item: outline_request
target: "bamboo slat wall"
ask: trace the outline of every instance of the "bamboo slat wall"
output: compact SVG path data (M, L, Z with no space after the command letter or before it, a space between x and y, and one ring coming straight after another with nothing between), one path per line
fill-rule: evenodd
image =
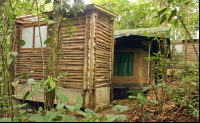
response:
M111 57L112 39L112 21L107 17L101 14L96 12L95 15L96 22L95 27L95 59L94 76L94 82L95 88L97 88L105 86L110 86L111 82Z
M188 42L187 45L187 61L192 62L193 62L197 60L197 57L195 51L191 42ZM199 53L199 42L194 42L194 45L198 53ZM183 53L185 53L185 44L183 43L182 42L183 46Z
M72 26L76 27L77 29L78 30L73 30L73 35L74 36L70 37L67 35L66 29L69 29L69 25L68 23L63 21L61 25L62 25L63 43L62 54L63 52L64 59L61 59L60 64L61 68L61 72L67 72L71 74L66 78L68 79L62 79L60 83L63 87L70 88L77 88L81 89L83 85L83 77L84 57L84 52L85 34L86 20L86 16L80 16L82 17L70 18L68 19L72 22ZM37 81L40 81L42 78L42 59L41 50L39 49L34 49L28 50L30 49L24 50L20 50L19 48L18 52L17 61L16 74L25 74L31 77ZM46 69L46 61L48 57L49 53L49 47L47 46L48 47L44 49L45 67L45 71ZM20 78L19 80L21 84L25 83L28 81L27 80ZM32 73L31 75L30 71L34 71L33 75Z
M64 87L69 88L75 88L82 89L83 84L84 58L84 48L85 38L86 16L81 16L79 17L74 18L70 18L68 19L72 22L72 26L76 27L78 29L74 31L72 31L74 36L70 37L68 36L66 30L67 29L69 29L69 24L66 22L62 22L62 26L63 40L63 45L62 52L64 56L64 59L61 59L61 72L66 72L66 71L71 75L66 78L68 79L63 79L60 84Z
M22 50L24 51L19 50L18 53L16 61L17 60L16 72L15 75L19 74L23 74L27 75L31 77L37 81L40 81L42 77L43 73L42 75L42 57L41 52L38 48L38 50ZM26 83L28 81L22 78L19 78L19 82L22 84ZM44 58L47 59L48 53L46 49L44 52ZM34 71L33 75L32 73L31 75L30 71Z
M185 48L186 48L185 44L185 40L176 40L176 44L181 45L182 45L182 52L180 53L176 53L179 54L178 59L177 57L174 61L174 69L185 69L185 64L182 63L181 65L180 62L184 62L185 60ZM192 44L189 39L187 42L187 54L186 61L190 63L194 63L198 62L196 54ZM193 39L194 41L194 45L198 53L199 53L199 41L198 43L197 39ZM170 65L168 65L168 69L170 69L173 67Z

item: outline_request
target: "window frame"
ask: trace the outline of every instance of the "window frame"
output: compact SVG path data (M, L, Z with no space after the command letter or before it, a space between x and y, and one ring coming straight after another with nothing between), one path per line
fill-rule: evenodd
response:
M33 38L32 43L32 48L22 48L22 45L19 45L19 50L28 50L41 49L41 46L40 48L35 48L35 27L38 27L39 26L38 23L33 23L35 24L25 24L20 26L23 27L19 29L21 30L19 30L20 32L19 39L22 40L22 29L23 28L32 27L33 27L33 35L32 40ZM49 25L47 24L49 23L44 22L46 23L42 22L41 22L40 26L47 26L47 29ZM48 48L47 47L47 45L46 43L46 47L42 47L44 49ZM47 34L47 39L48 37L48 30L46 36Z
M184 52L184 47L183 43L176 43L174 47L176 50L177 51L178 51L176 47L176 46L180 45L179 46L181 45L182 47L182 51L180 52L175 52L179 54Z

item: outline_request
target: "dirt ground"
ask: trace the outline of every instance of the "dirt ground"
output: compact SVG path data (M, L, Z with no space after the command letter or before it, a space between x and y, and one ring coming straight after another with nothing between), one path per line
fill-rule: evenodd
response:
M98 109L96 111L96 115L100 115L102 116L114 114L116 115L118 114L122 114L126 115L128 119L126 122L199 122L199 119L194 118L188 111L187 107L183 107L177 114L173 119L171 119L174 113L178 110L180 106L176 105L174 102L170 101L171 100L165 102L165 107L167 110L163 115L163 111L158 110L159 105L151 102L156 99L156 97L153 91L150 91L148 94L147 101L142 110L142 108L141 104L139 104L137 100L130 101L127 99L123 99L117 100L116 99L115 104L113 104L111 100L110 105L112 106L102 106ZM112 110L114 105L117 104L126 106L124 105L126 105L130 108L129 109L122 113ZM76 115L78 121L84 121L85 118L84 117L79 115L79 116ZM160 98L161 94L157 97ZM158 91L158 93L161 93L161 91Z
M100 116L110 115L115 114L113 115L122 114L127 116L127 121L125 122L199 122L199 119L194 118L188 111L188 107L183 107L176 115L172 120L173 113L174 114L180 107L181 106L176 104L171 100L166 100L165 103L165 107L167 110L164 114L163 111L159 110L159 105L156 103L153 102L156 100L156 97L153 91L152 90L148 92L147 100L145 104L142 109L142 105L136 100L129 101L129 99L123 99L115 100L113 103L111 100L110 105L111 106L105 105L103 105L96 110L96 115L102 115ZM116 105L122 105L127 106L130 108L129 109L121 113L117 111L114 111L113 108ZM82 115L75 113L70 112L67 108L66 114L76 116L76 120L82 122L84 121L85 117ZM172 86L179 86L179 83L177 82ZM158 95L158 98L161 98L162 95ZM160 89L158 92L160 94L162 93ZM171 84L168 86L172 85L172 83L168 83ZM4 116L0 116L0 117L0 118ZM99 121L103 121L102 119Z

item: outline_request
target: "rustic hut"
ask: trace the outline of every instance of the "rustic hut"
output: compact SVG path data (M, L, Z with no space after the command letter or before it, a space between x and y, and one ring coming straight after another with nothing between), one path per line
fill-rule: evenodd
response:
M190 40L188 38L187 43L187 61L189 62L193 62L197 60L196 54L192 44ZM185 44L185 40L175 40L175 48L178 54L179 53L184 53L185 55L185 48L186 48ZM195 48L196 48L197 52L199 52L199 39L193 39ZM185 58L182 58L182 60L185 60Z
M116 95L118 96L120 95L117 90L120 90L116 88L121 88L121 90L123 90L122 88L127 88L128 90L133 89L141 89L144 87L148 86L149 82L148 77L152 78L152 71L154 70L153 66L155 66L155 62L148 62L143 58L146 57L151 57L153 52L156 53L158 52L158 44L154 40L156 36L159 41L162 38L167 38L167 41L169 45L170 43L170 39L169 41L170 33L170 28L160 27L155 27L153 28L140 28L136 29L124 30L115 31L115 38L114 59L114 72L113 76L114 76L113 82L116 92L113 98L117 98Z
M173 66L172 65L168 65L168 69L167 72L168 76L172 76L172 68L173 67L174 73L173 71L173 75L178 75L182 73L184 73L185 69L185 48L186 50L185 40L175 40L175 45L174 45L176 52L175 51L173 55L174 57L174 64ZM187 45L186 62L190 64L197 63L198 61L195 50L194 51L193 45L189 39L187 41ZM198 53L199 53L199 39L193 39L194 43L194 45ZM172 46L171 49L172 51Z
M84 13L78 13L76 18L73 14L69 15L65 13L64 16L68 18L72 22L72 26L76 27L78 30L72 31L74 36L70 37L66 34L66 29L69 29L69 24L63 20L62 24L63 44L62 53L64 57L60 62L61 66L61 72L67 72L71 75L65 79L61 80L60 85L65 88L61 90L68 95L69 99L68 104L70 105L74 105L76 100L76 96L80 93L83 97L84 103L82 107L88 107L93 108L102 103L109 104L110 100L111 75L112 71L112 65L114 46L114 20L111 19L115 17L116 19L117 15L102 8L94 4L89 4L84 11ZM22 46L16 42L16 50L18 54L15 60L16 63L15 68L15 75L20 74L25 74L39 82L42 78L42 59L40 47L40 41L38 35L38 25L37 18L34 14L29 16L19 17L17 21L16 35L17 39L22 39L26 41L26 45ZM22 78L17 78L19 82L18 86L14 88L15 95L22 94L17 98L22 99L23 95L29 90L31 90L30 87L20 90L23 84L27 83L27 80ZM41 33L43 42L48 36L47 31L48 24L41 21ZM36 93L32 98L28 99L32 101L43 102L43 95L39 93ZM45 61L45 67L47 62L46 60L49 54L48 47L50 46L43 44L43 48ZM51 20L52 17L52 12L45 12L44 14L48 15ZM35 71L31 75L30 71ZM39 91L43 91L42 89Z

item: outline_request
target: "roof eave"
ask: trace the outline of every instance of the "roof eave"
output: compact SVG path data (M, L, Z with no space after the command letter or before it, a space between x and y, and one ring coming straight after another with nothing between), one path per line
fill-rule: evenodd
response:
M86 10L91 10L92 9L96 10L101 13L103 13L109 17L112 18L117 18L118 16L118 15L111 12L95 4L90 4L86 6Z

